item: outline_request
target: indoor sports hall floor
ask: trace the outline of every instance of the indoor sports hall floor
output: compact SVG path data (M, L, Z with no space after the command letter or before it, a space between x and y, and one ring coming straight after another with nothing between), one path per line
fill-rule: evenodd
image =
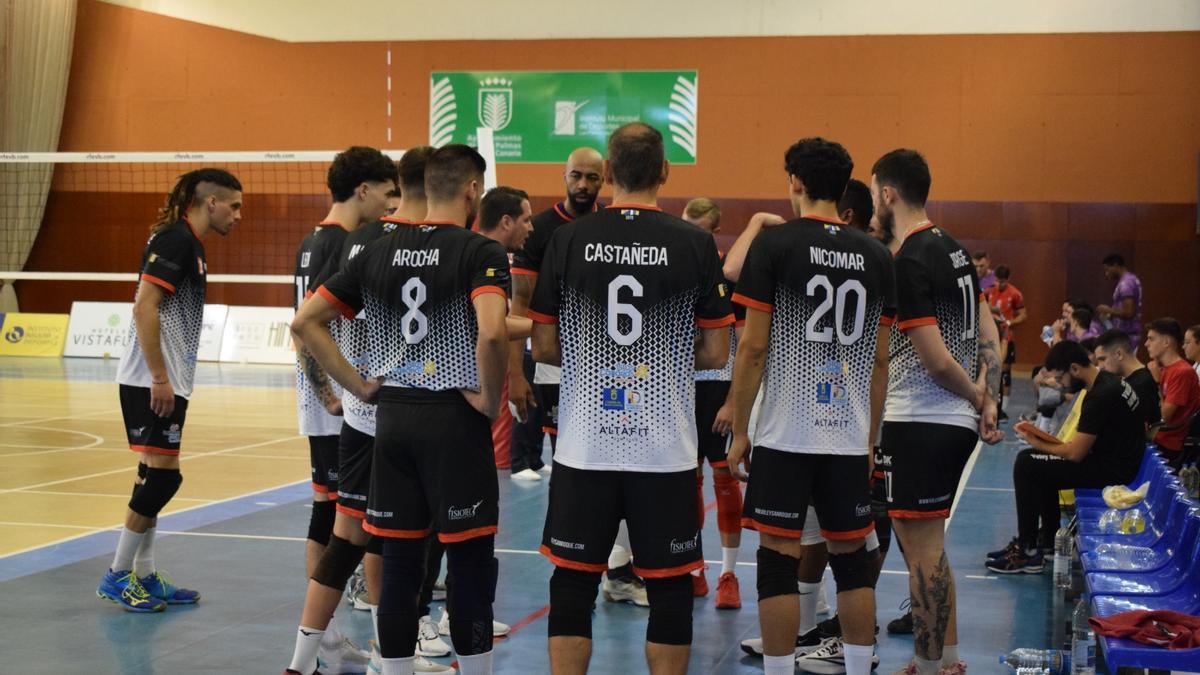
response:
M115 360L0 359L0 644L0 673L280 672L289 659L304 592L303 549L310 499L306 442L296 434L291 368L201 364L187 423L183 455L184 485L160 521L156 560L177 581L204 594L197 607L173 607L157 615L129 614L95 596L95 586L110 561L131 485L135 458L126 448L114 384ZM1003 672L996 655L1019 646L1049 646L1052 625L1062 626L1063 612L1051 602L1050 574L1000 578L983 570L984 552L1003 546L1014 532L1011 472L1015 443L979 450L949 527L949 551L958 587L960 650L974 673ZM546 620L550 564L538 554L548 483L516 483L501 471L501 524L497 544L501 569L495 616L513 625L513 633L495 646L497 673L547 673ZM761 661L742 655L738 641L758 634L755 600L754 534L743 538L739 570L744 608L715 611L712 596L696 600L695 635L690 673L761 673ZM645 609L597 602L592 673L642 673ZM899 615L898 607L907 594L907 577L894 548L878 587L878 619L881 626ZM900 668L911 655L911 639L879 633L880 673ZM370 634L368 614L341 605L343 631L365 644ZM710 511L703 537L707 560L720 561L715 514ZM1015 419L1033 400L1028 381L1018 378L1010 411ZM719 561L707 573L714 590Z

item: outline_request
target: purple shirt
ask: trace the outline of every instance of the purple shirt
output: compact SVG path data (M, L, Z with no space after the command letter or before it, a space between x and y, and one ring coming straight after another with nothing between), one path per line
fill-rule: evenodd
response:
M1133 299L1133 316L1129 318L1122 318L1115 315L1111 317L1112 327L1128 334L1135 340L1134 345L1139 344L1142 330L1141 316L1142 292L1142 286L1139 279L1132 272L1126 271L1118 281L1113 293L1112 306L1114 310L1120 307L1125 299Z
M980 289L981 291L985 291L996 285L996 279L994 271L991 270L983 277L979 279Z

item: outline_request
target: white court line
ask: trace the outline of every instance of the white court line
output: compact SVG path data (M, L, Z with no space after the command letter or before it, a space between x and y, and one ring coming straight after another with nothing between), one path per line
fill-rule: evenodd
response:
M130 498L130 494L119 494L84 492L54 491L45 490L20 490L24 494L36 494L66 496L99 497L116 498L127 500ZM211 503L215 500L198 498L191 498L174 496L171 501L184 501L202 503Z
M0 459L25 456L48 454L70 451L83 450L95 447L103 443L105 439L98 435L82 431L67 429L61 429L49 427L30 426L24 428L76 434L91 437L93 441L86 445L69 447L59 446L42 446L18 444L0 444L0 447L29 448L43 448L39 450L25 452L0 454Z
M29 424L33 424L50 421L62 420L79 419L96 416L104 414L115 414L120 412L119 409L107 409L100 411L96 411L89 413L82 413L77 415L65 416L58 416L4 423L0 424L0 427L9 427Z
M947 531L958 507L966 485L975 467L977 460L981 453L980 451L983 446L982 440L980 440L975 447L960 478L958 488L948 517L945 522L945 527L944 531Z
M965 578L971 579L982 580L995 580L1000 577L988 575L965 575Z
M997 492L1013 492L1016 491L1012 488L1005 488L983 487L965 487L966 490L984 491Z
M307 484L311 481L307 478L302 480L288 482L259 490L234 496L206 504L199 504L161 515L160 517L169 516L236 500L300 484ZM13 556L48 547L54 546L99 532L117 530L124 524L117 524L103 527L92 527L90 531L18 550L0 555L0 561ZM52 524L24 523L9 523L15 525L31 525L47 527L57 527ZM56 526L60 527L77 527L75 526ZM6 524L0 521L0 525Z
M117 469L69 478L15 488L1 489L0 494L30 490L111 475L131 472L131 467ZM180 462L196 459L213 457L222 455L240 450L253 448L303 438L299 435L274 439L267 441L198 454L194 453L185 454L180 457Z
M307 538L299 537L278 536L268 535L252 535L229 533L214 533L190 531L156 530L156 535L165 535L239 539L274 541L305 542Z
M114 528L97 528L90 526L72 525L49 523L37 523L9 521L0 521L0 526L24 526L42 528L54 528L77 529L82 529L89 530L88 535L93 531L97 531L110 530Z

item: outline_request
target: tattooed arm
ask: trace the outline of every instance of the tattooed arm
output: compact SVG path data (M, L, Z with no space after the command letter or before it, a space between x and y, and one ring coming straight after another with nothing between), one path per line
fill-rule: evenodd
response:
M298 345L299 355L305 375L311 383L314 392L323 406L331 415L342 415L341 401L335 393L333 388L331 379L311 352L304 345Z
M990 444L999 443L1004 437L1004 432L998 429L998 412L996 402L999 398L1002 366L999 351L999 331L991 312L985 303L980 303L980 330L978 349L981 386L984 392L979 427L980 436L983 441Z

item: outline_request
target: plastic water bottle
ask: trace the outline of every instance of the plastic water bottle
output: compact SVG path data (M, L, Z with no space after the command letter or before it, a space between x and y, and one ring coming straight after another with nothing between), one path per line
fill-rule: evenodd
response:
M1050 345L1053 340L1053 328L1049 325L1045 325L1042 330L1041 335L1041 339L1045 344Z
M1118 509L1108 509L1102 515L1099 520L1098 526L1102 534L1118 534L1122 518Z
M1070 655L1060 650L1045 650L1022 648L1013 651L1006 655L1000 656L999 663L1019 672L1049 673L1051 675L1067 675L1070 671Z
M1121 534L1135 534L1143 532L1146 526L1145 518L1140 508L1131 508L1125 515L1121 522L1119 530Z
M1053 569L1054 582L1057 589L1069 589L1071 585L1071 562L1072 542L1069 527L1065 525L1059 528L1055 535Z
M1082 599L1077 604L1072 617L1072 652L1071 657L1072 667L1070 672L1074 675L1095 675L1095 637L1088 620L1090 613L1087 601Z

